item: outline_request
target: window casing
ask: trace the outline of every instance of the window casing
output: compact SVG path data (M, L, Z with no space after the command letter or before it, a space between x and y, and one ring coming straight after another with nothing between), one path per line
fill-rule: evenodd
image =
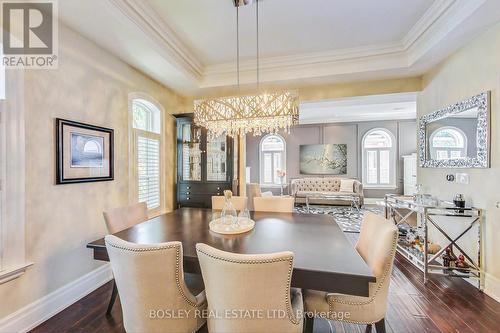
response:
M281 185L282 180L278 175L278 171L286 171L286 142L280 135L274 134L268 134L262 138L259 149L260 151L260 183L264 185ZM283 183L286 184L286 175L283 179Z
M363 183L366 188L392 188L396 186L395 182L396 176L396 154L395 139L392 133L385 129L381 128L373 129L366 133L362 141L362 153Z
M161 107L150 98L143 95L131 97L131 156L133 159L131 162L131 174L133 181L131 196L131 202L146 202L150 216L158 215L164 212L165 207L164 203L163 166L163 149L164 145L163 140L162 111Z
M23 274L27 268L34 263L27 261L25 247L25 138L24 101L24 75L22 71L11 71L5 72L4 68L0 67L2 87L6 91L1 93L0 104L0 284L13 280Z
M431 158L437 160L458 159L467 157L467 136L463 131L455 127L448 126L446 127L442 127L434 131L429 138L430 144L430 150Z

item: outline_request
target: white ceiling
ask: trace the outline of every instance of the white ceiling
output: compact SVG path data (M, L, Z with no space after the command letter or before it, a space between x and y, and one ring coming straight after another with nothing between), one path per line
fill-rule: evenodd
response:
M363 80L420 75L469 41L481 31L500 20L500 0L260 0L261 79L263 83L315 84L351 80ZM197 95L221 88L234 86L236 80L235 69L235 11L231 0L65 0L59 2L59 16L62 21L128 63L161 82L184 94ZM255 6L241 8L241 84L255 84Z
M309 102L301 103L299 113L299 124L305 124L328 123L337 123L359 121L376 121L389 120L416 119L416 93L403 93L399 94L392 94L364 96L323 101Z
M262 57L283 56L364 47L370 45L382 45L400 42L435 0L413 0L409 1L379 0L358 0L354 1L338 0L264 0L259 2L260 52ZM166 0L150 0L151 7L162 17L184 42L189 47L196 53L204 65L211 65L234 61L236 54L236 9L231 4L233 0L214 0L192 1ZM241 59L253 59L256 55L256 5L240 7L240 23Z

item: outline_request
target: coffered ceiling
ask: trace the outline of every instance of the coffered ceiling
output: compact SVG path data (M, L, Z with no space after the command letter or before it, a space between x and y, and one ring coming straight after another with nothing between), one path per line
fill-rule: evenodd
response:
M488 26L500 20L500 0L260 0L260 37L261 81L265 83L295 84L310 84L353 80L411 76L421 74L463 45ZM168 0L63 0L59 6L59 16L65 23L148 75L184 94L197 95L224 87L234 86L236 79L236 14L231 0L204 0L200 1ZM255 71L256 40L255 5L240 8L241 78L242 84L253 84L256 78Z

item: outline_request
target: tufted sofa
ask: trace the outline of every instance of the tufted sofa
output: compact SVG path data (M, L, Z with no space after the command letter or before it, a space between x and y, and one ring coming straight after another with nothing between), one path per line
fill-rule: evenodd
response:
M306 203L306 195L316 193L328 194L337 193L342 193L349 194L346 192L340 192L341 178L334 177L314 178L305 178L295 179L291 181L291 192L294 197L296 203ZM329 200L317 198L310 198L310 204L320 204L343 205L350 205L351 201L341 200ZM357 180L354 180L353 189L353 193L348 193L350 194L360 196L360 205L362 206L364 203L363 184Z

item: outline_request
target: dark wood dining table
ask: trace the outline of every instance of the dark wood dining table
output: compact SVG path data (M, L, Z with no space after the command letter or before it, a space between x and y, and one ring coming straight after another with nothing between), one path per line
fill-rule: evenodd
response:
M255 222L255 228L247 233L236 235L225 235L217 234L209 230L209 223L212 219L213 210L194 208L182 208L157 217L115 234L119 238L135 243L146 244L174 241L182 241L184 270L189 273L201 274L195 247L196 243L204 243L224 251L243 254L258 254L292 250L294 254L294 266L291 283L293 287L362 296L368 296L370 283L376 280L371 270L330 215L320 215L289 213L251 212L251 217ZM109 261L105 245L104 238L88 243L87 247L93 250L93 255L96 260Z

